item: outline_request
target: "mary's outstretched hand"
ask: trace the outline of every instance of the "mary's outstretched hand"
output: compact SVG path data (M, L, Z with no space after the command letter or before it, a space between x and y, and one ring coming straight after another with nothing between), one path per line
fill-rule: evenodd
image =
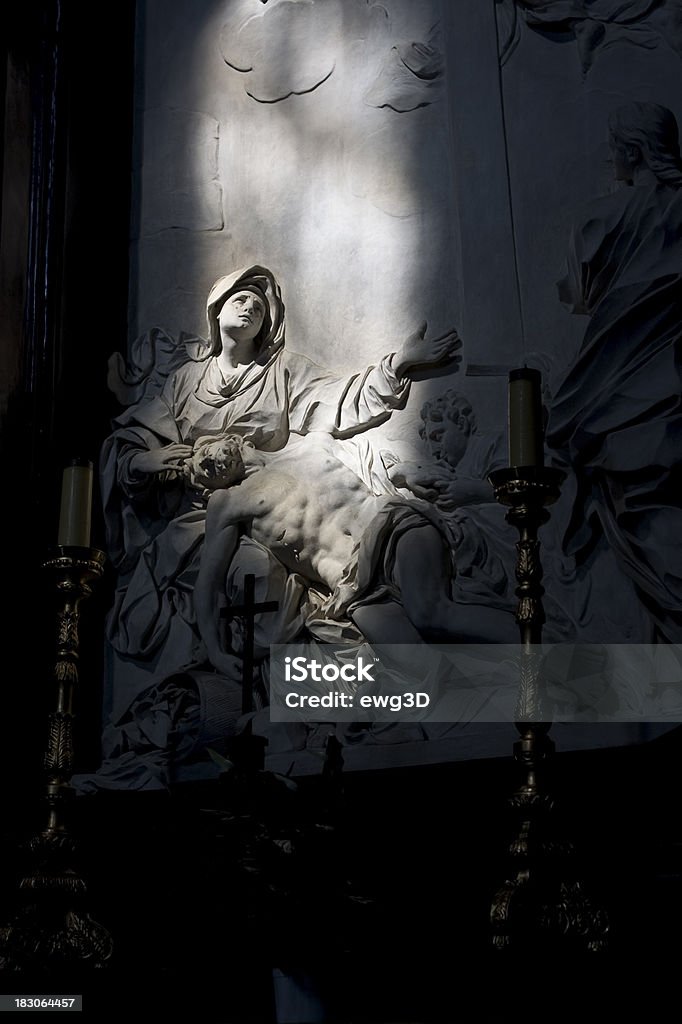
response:
M435 338L426 338L427 322L423 321L417 330L409 336L393 358L393 364L396 374L400 377L409 376L411 372L433 366L439 366L452 363L451 371L457 369L462 357L460 353L462 342L454 328Z

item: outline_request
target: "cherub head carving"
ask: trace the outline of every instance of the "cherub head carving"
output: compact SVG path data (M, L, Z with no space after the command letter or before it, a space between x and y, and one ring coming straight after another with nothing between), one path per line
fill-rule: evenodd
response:
M476 428L476 420L471 405L461 393L451 388L442 394L424 403L421 410L422 425L420 429L420 435L432 457L447 462L453 467L457 465L465 453L470 436Z

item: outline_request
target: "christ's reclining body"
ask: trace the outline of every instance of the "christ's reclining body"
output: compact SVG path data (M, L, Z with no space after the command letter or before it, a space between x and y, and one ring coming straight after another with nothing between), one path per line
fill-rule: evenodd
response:
M426 501L376 494L337 456L338 442L325 433L312 433L273 455L255 450L235 435L198 444L190 469L195 486L203 486L210 492L206 524L206 542L195 590L197 622L211 662L218 669L234 662L221 641L220 607L217 598L224 588L225 572L243 531L268 548L288 570L329 592L325 613L352 620L367 640L373 643L422 644L432 636L456 638L461 607L456 607L450 595L455 563L445 528L434 508ZM496 610L478 608L475 615L489 619L491 628L508 637L508 616ZM425 668L429 659L423 646L419 655Z

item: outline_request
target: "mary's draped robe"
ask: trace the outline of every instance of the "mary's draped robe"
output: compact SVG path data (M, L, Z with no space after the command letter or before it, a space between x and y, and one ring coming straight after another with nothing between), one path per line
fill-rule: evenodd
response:
M409 382L397 380L388 356L377 365L346 378L327 372L303 356L280 347L264 365L253 363L235 379L225 383L216 359L188 361L168 379L161 394L130 407L114 422L114 431L103 448L102 477L110 554L120 574L115 604L109 619L109 639L117 652L135 658L152 658L166 640L174 615L194 624L192 595L205 528L206 501L187 489L182 479L167 473L151 482L137 477L131 462L138 452L176 442L192 444L200 437L237 433L262 451L275 452L286 446L292 436L320 429L334 436L357 474L376 492L382 492L368 446L346 444L344 440L379 424L407 401ZM238 592L244 571L255 571L259 582L257 597L275 596L281 605L276 615L258 617L256 643L262 647L292 639L312 612L305 581L287 572L267 550L245 535L231 567L226 567L226 590ZM179 663L190 660L185 652Z

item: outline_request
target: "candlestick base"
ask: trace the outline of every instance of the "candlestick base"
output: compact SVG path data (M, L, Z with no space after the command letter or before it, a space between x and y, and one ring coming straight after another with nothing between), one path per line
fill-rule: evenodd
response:
M10 924L0 929L0 964L5 968L43 967L69 963L103 966L112 953L112 940L106 929L91 918L85 908L86 884L76 868L77 844L66 826L67 808L74 793L70 783L74 764L73 731L75 689L78 683L80 602L92 594L92 583L104 572L105 554L98 549L57 545L49 553L42 566L51 574L51 582L56 599L56 656L53 676L56 692L54 709L49 716L48 742L44 758L44 798L47 808L46 827L28 843L31 866L19 883L20 895L25 905Z
M27 844L32 867L19 883L20 897L24 904L9 925L0 928L0 968L12 970L80 965L90 967L103 967L112 954L112 940L108 930L92 919L86 908L87 886L75 866L78 844L66 830L47 829Z

